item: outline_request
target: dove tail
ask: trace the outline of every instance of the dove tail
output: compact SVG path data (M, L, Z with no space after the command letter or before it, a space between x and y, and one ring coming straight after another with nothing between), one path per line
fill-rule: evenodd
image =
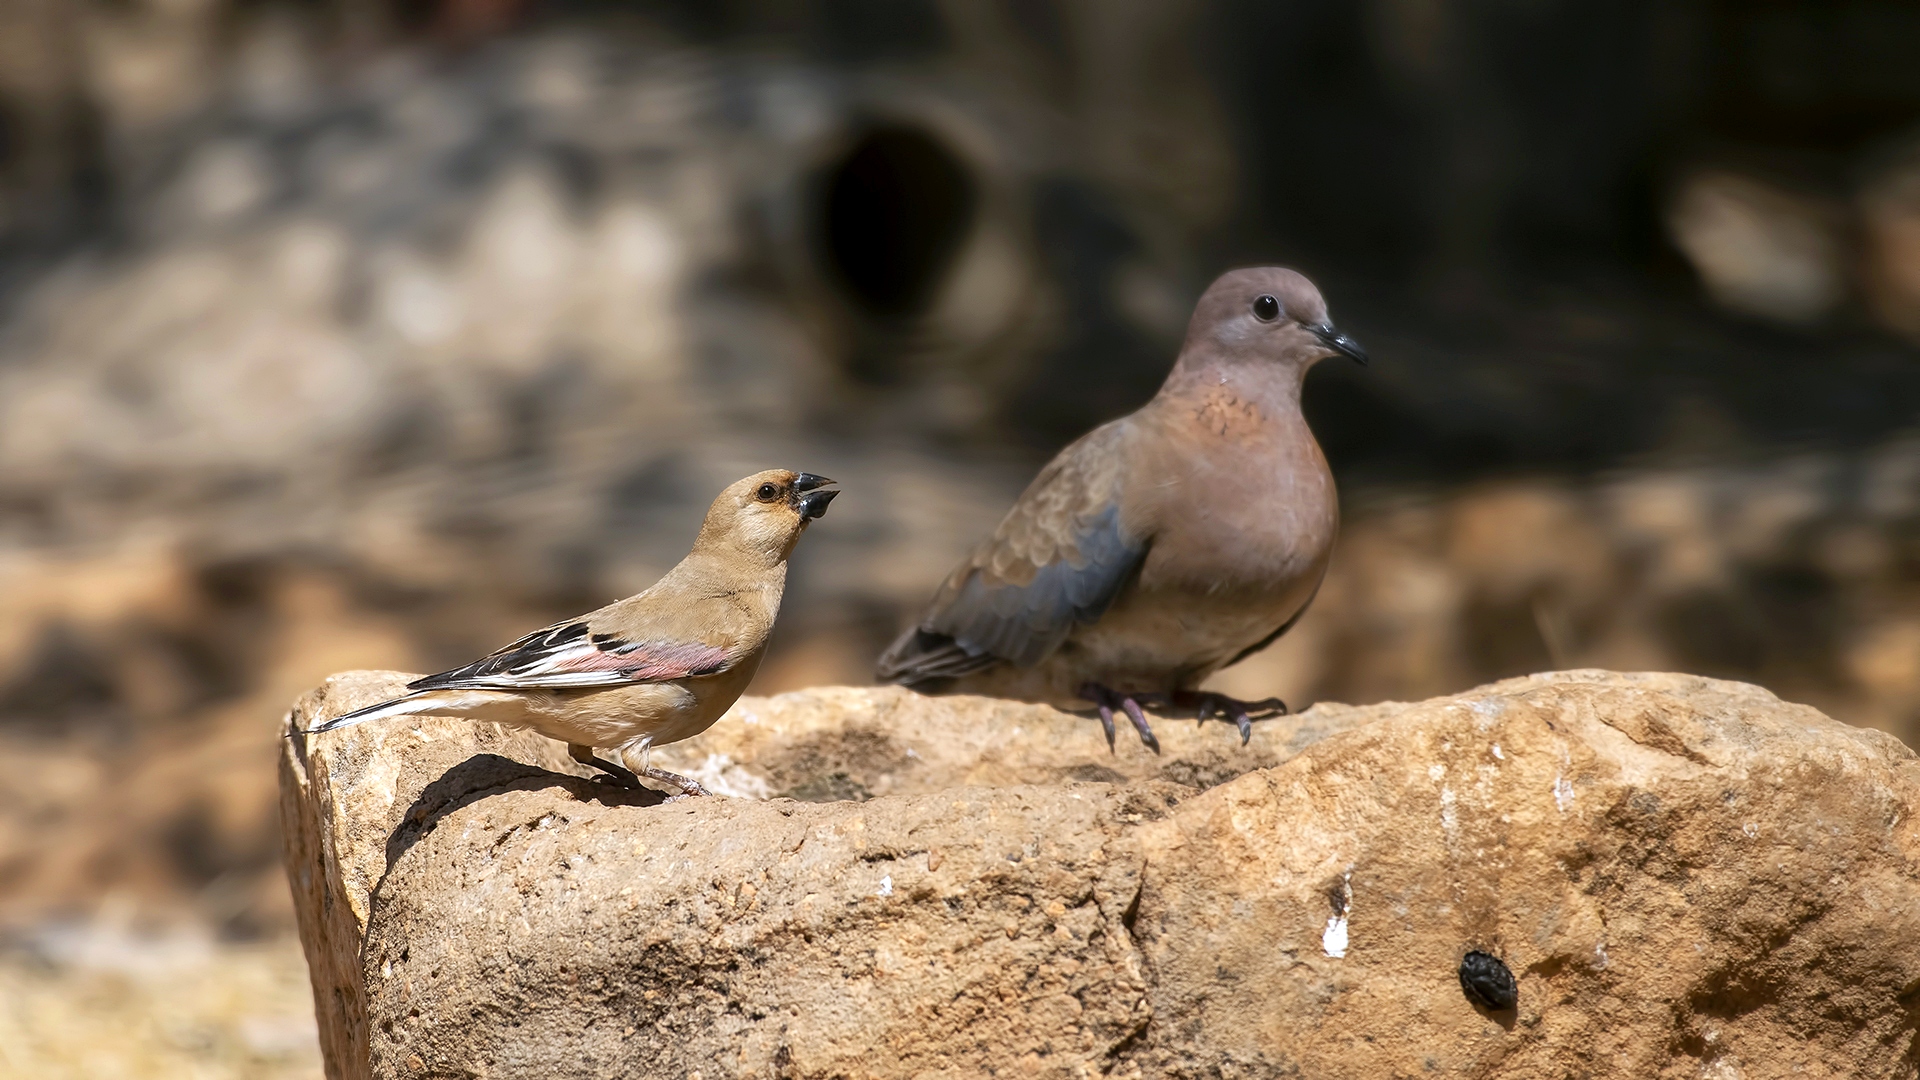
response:
M912 628L903 633L877 661L876 674L879 682L899 684L924 691L949 683L954 679L986 670L1004 661L986 651L971 651L950 636L919 628Z

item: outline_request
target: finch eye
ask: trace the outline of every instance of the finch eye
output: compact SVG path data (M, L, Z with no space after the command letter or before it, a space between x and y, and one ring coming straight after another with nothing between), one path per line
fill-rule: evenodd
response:
M777 498L779 494L779 490L777 486L771 483L763 483L756 491L757 498L761 500L770 502Z
M1278 318L1282 310L1281 304L1276 297L1270 294L1263 294L1256 298L1252 305L1253 312L1257 319L1264 322L1271 322Z

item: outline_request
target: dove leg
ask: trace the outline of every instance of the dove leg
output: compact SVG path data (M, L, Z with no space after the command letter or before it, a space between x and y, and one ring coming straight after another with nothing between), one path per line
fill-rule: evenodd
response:
M1168 694L1137 695L1145 700L1178 708L1195 708L1198 721L1202 723L1216 715L1233 722L1241 734L1243 747L1250 740L1252 720L1267 719L1290 714L1290 710L1284 701L1276 696L1256 701L1244 701L1211 691L1179 690Z
M600 770L607 774L607 781L628 788L640 787L639 778L631 770L607 761L595 754L593 747L582 744L568 743L568 754L574 761Z
M1105 737L1111 753L1115 753L1115 727L1111 703L1104 694L1097 697L1087 690L1083 690L1082 695L1095 702L1097 711L1103 728Z
M1161 752L1159 741L1152 731L1137 698L1145 695L1122 694L1098 683L1088 682L1078 691L1081 697L1094 703L1099 713L1111 753L1114 748L1114 731L1113 710L1117 707L1124 712L1135 728L1144 744L1157 754Z

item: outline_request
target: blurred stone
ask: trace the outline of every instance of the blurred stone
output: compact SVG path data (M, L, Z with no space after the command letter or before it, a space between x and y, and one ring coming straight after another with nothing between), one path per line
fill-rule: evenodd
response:
M247 942L210 940L204 928L190 925L158 931L135 931L103 921L51 924L10 940L0 951L0 1037L5 1046L0 1075L10 1078L121 1078L125 1080L314 1080L323 1073L304 961L292 935Z
M80 25L85 72L92 100L113 134L123 137L151 136L158 127L180 120L213 95L219 73L217 36L221 13L217 0L163 0L155 3L81 9Z
M1667 207L1667 225L1673 241L1693 265L1712 299L1731 310L1775 322L1804 324L1828 315L1845 297L1848 267L1840 217L1833 206L1750 176L1724 171L1701 171L1683 179Z
M269 165L257 148L244 141L211 142L195 151L162 213L170 227L186 230L224 225L259 207L271 194L272 177Z
M817 804L722 797L666 803L581 779L549 742L470 723L422 719L285 742L281 768L287 856L331 1076L460 1075L975 1075L1015 1068L1034 1075L1560 1075L1597 1067L1624 1075L1783 1075L1844 1065L1848 1076L1904 1076L1918 1019L1906 992L1920 976L1920 765L1905 747L1745 685L1681 676L1576 671L1518 679L1423 703L1329 708L1258 726L1254 750L1239 752L1228 729L1161 722L1165 762L1131 745L1109 758L1089 721L1034 706L848 688L749 700L681 755L776 786L878 798ZM1517 1013L1477 1012L1456 979L1461 956L1474 948L1499 954L1520 981ZM294 726L392 693L407 676L362 671L332 678L289 713ZM1216 753L1237 767L1172 782L1168 765Z
M358 609L334 578L264 566L193 566L160 550L98 558L0 564L0 649L8 658L0 667L0 874L7 882L0 918L0 939L50 919L91 918L116 903L136 903L142 919L172 923L197 919L225 934L245 936L289 930L292 916L274 864L278 845L273 768L278 742L272 720L285 700L331 670L406 657L411 650L397 622Z
M1863 289L1875 315L1891 330L1920 341L1920 154L1912 149L1876 170L1864 185L1858 201L1863 239Z

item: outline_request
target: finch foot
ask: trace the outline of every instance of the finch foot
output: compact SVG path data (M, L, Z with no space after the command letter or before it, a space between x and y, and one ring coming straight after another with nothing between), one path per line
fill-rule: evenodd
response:
M1267 719L1290 714L1290 710L1284 701L1275 696L1257 701L1245 701L1214 692L1206 691L1183 690L1167 694L1137 695L1146 700L1179 708L1195 708L1198 722L1202 723L1216 716L1224 720L1231 720L1240 732L1243 747L1249 742L1252 731L1252 720Z
M625 788L641 788L640 778L631 770L598 757L591 746L569 743L568 748L569 756L576 762L601 770L606 775L595 778L597 782L609 783Z
M1157 755L1161 753L1159 741L1151 729L1137 698L1145 695L1121 694L1098 683L1088 682L1078 691L1081 697L1094 703L1098 712L1111 753L1115 751L1115 730L1113 710L1117 707L1123 711L1137 731L1142 742Z
M677 796L670 796L669 801L679 798L693 796L711 796L711 792L691 778L665 770L650 767L643 770L641 775L649 779L660 781L678 787L682 793Z

